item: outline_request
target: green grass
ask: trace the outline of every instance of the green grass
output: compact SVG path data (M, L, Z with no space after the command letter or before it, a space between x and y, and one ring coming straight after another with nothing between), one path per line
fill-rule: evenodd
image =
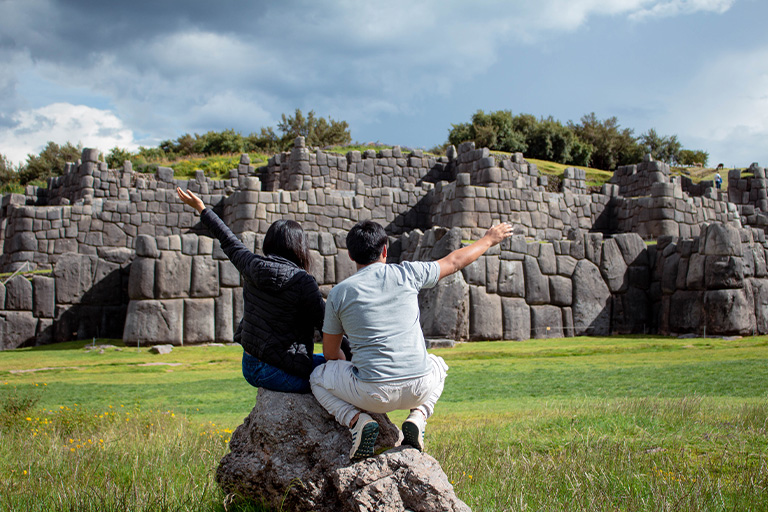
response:
M217 180L229 178L229 171L237 168L240 161L240 154L235 155L219 155L195 158L191 157L177 160L157 161L146 163L136 163L136 171L142 172L155 173L158 167L171 167L174 171L174 177L178 179L187 179L194 178L196 170L203 170L206 177ZM266 165L269 156L258 153L249 153L252 166L257 167Z
M32 279L36 275L52 275L53 271L52 269L40 269L42 270L26 271L18 273L28 279ZM14 272L8 272L4 273L0 273L0 282L4 282L4 280L8 278L14 274Z
M444 357L450 368L444 392L426 433L428 452L440 462L460 498L477 510L766 510L768 505L768 337L755 337L730 341L714 338L686 340L634 336L613 338L573 338L516 342L469 343L433 352ZM0 353L0 423L0 510L221 510L223 497L212 480L229 435L254 405L256 393L240 376L240 347L178 347L164 357L131 347L86 351L83 342ZM390 414L396 425L405 418L404 411ZM174 363L179 365L138 366L148 362Z

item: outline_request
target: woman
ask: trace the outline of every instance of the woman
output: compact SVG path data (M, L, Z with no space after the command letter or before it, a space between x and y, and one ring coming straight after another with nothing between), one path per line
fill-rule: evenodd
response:
M242 363L243 375L251 385L275 391L305 393L310 391L309 375L316 366L326 362L322 354L313 354L314 330L322 327L325 304L315 279L309 274L310 260L306 235L298 223L288 220L278 220L269 227L263 243L264 257L251 253L212 210L206 207L201 199L193 193L177 188L177 194L183 202L199 212L202 223L221 241L221 248L243 277L244 316L233 339L244 347Z

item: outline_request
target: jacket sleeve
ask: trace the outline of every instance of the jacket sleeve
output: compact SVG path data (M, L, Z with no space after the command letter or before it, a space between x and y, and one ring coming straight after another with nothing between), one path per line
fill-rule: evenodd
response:
M248 275L248 269L250 264L261 258L252 252L239 240L219 217L210 208L205 208L200 215L201 221L220 242L223 251L241 274Z

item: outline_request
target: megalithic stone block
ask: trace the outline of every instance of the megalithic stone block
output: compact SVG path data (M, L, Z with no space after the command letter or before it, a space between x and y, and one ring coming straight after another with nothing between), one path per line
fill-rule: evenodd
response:
M34 277L32 282L33 286L33 312L35 317L40 318L53 318L55 313L55 280L51 277L38 275Z
M502 338L503 330L503 326L501 304L501 296L487 293L484 287L478 286L470 286L470 331L469 335L471 340L497 340Z
M220 296L214 299L215 317L215 340L218 342L232 342L234 333L233 312L233 293L231 288L222 288Z
M435 287L423 290L419 293L420 319L424 335L428 337L443 337L453 339L467 339L469 335L469 288L461 273L457 272L439 281Z
M572 279L574 300L572 309L575 335L607 335L610 331L611 307L611 294L609 288L603 280L598 267L589 260L585 259L577 263Z
M171 299L169 300L134 300L129 303L123 335L124 342L128 345L142 345L168 343L175 345L183 345L184 300L180 299Z
M531 338L531 318L530 307L527 303L524 298L512 297L501 297L503 328L502 338L506 340L526 340Z
M24 310L28 311L32 310L33 300L33 287L31 282L22 275L17 275L10 280L6 282L6 295L5 308L8 310Z
M183 338L184 344L192 344L208 342L213 342L215 339L215 303L213 298L207 298L205 299L184 299L184 331Z

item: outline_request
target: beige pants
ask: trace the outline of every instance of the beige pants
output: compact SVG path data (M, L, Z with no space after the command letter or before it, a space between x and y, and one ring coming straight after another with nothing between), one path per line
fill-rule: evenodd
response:
M434 407L442 392L448 367L442 358L430 354L431 373L419 378L385 382L364 382L354 374L352 362L333 360L315 368L310 377L311 390L319 403L343 425L348 426L355 415L362 411L377 413L385 413L401 409L418 409L428 418L433 414Z

